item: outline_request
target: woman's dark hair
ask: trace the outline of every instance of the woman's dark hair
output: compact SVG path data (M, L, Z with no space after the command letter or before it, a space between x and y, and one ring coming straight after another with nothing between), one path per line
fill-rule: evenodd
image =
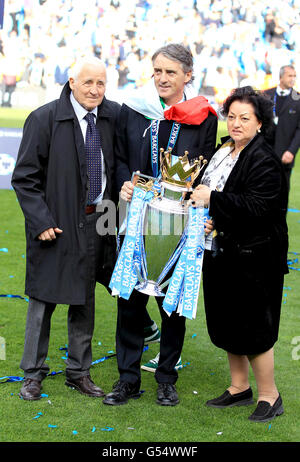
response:
M247 86L234 89L224 102L221 110L221 114L227 118L230 108L231 104L236 101L247 103L252 105L255 114L258 120L262 123L261 130L262 135L269 139L273 129L273 102L265 96L259 91L254 89L250 86Z

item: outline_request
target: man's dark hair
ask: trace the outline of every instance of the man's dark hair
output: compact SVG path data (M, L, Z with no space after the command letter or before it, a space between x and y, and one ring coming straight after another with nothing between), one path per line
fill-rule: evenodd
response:
M160 48L153 54L152 59L152 64L160 53L170 60L176 61L180 63L185 74L186 73L192 71L193 73L193 57L191 51L185 46L181 44L172 43L164 46ZM191 79L188 83L190 83L195 79L193 75Z

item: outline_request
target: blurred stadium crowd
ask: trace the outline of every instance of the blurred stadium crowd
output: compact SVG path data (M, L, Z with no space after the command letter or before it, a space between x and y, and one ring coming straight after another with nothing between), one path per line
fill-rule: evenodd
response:
M88 53L98 56L106 62L108 75L107 97L121 102L123 93L129 87L140 87L151 75L151 57L154 51L167 42L181 42L190 47L194 57L195 79L194 83L196 90L218 104L226 97L231 89L247 82L262 90L278 83L279 67L292 63L300 76L300 0L94 0L5 0L3 28L0 32L0 70L2 85L2 105L35 106L57 97L68 78L68 72L77 57Z

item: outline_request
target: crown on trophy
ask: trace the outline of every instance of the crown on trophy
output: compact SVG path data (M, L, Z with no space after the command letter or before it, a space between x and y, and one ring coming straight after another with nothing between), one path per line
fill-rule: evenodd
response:
M190 189L204 166L208 161L201 156L192 160L191 164L188 158L188 151L185 151L184 156L178 157L178 161L172 165L172 160L174 161L175 156L172 156L172 150L170 147L166 152L162 147L160 150L160 163L161 177L163 182L174 185Z

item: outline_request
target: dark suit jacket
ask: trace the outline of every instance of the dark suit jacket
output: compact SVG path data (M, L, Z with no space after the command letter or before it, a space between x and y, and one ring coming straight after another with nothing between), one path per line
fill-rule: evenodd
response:
M149 128L151 121L142 115L123 104L121 110L118 124L116 132L116 181L119 192L125 181L131 180L132 173L138 170L145 175L154 176L151 167L151 147L150 130ZM189 151L189 157L191 158L203 155L208 161L214 151L216 142L217 124L218 120L216 116L209 112L207 119L200 125L188 125L182 124L176 143L176 149L177 155L184 155L185 150ZM163 121L166 126L169 123L171 129L171 122ZM165 149L168 146L158 146Z
M292 90L292 92L286 97L279 114L278 124L273 126L273 147L277 155L281 158L285 151L289 151L295 155L300 147L300 96L296 91ZM275 96L276 88L272 88L264 92L273 102ZM289 165L292 169L294 162Z
M84 142L81 130L70 100L70 90L68 82L64 88L59 99L49 103L32 112L25 122L23 135L14 172L12 178L12 182L25 217L27 249L26 284L25 291L28 296L47 302L80 305L85 303L86 277L87 242L85 229L86 219L85 211L88 189ZM100 132L107 177L106 198L112 198L114 189L112 181L114 174L114 140L115 126L120 107L117 103L104 99L98 108L97 125ZM42 242L37 239L39 233L51 227L60 227L63 231L53 242ZM107 236L107 243L103 243L105 249L112 249L109 253L113 259L113 247L112 236ZM99 268L98 280L103 282L104 268ZM105 266L106 257L103 261Z

